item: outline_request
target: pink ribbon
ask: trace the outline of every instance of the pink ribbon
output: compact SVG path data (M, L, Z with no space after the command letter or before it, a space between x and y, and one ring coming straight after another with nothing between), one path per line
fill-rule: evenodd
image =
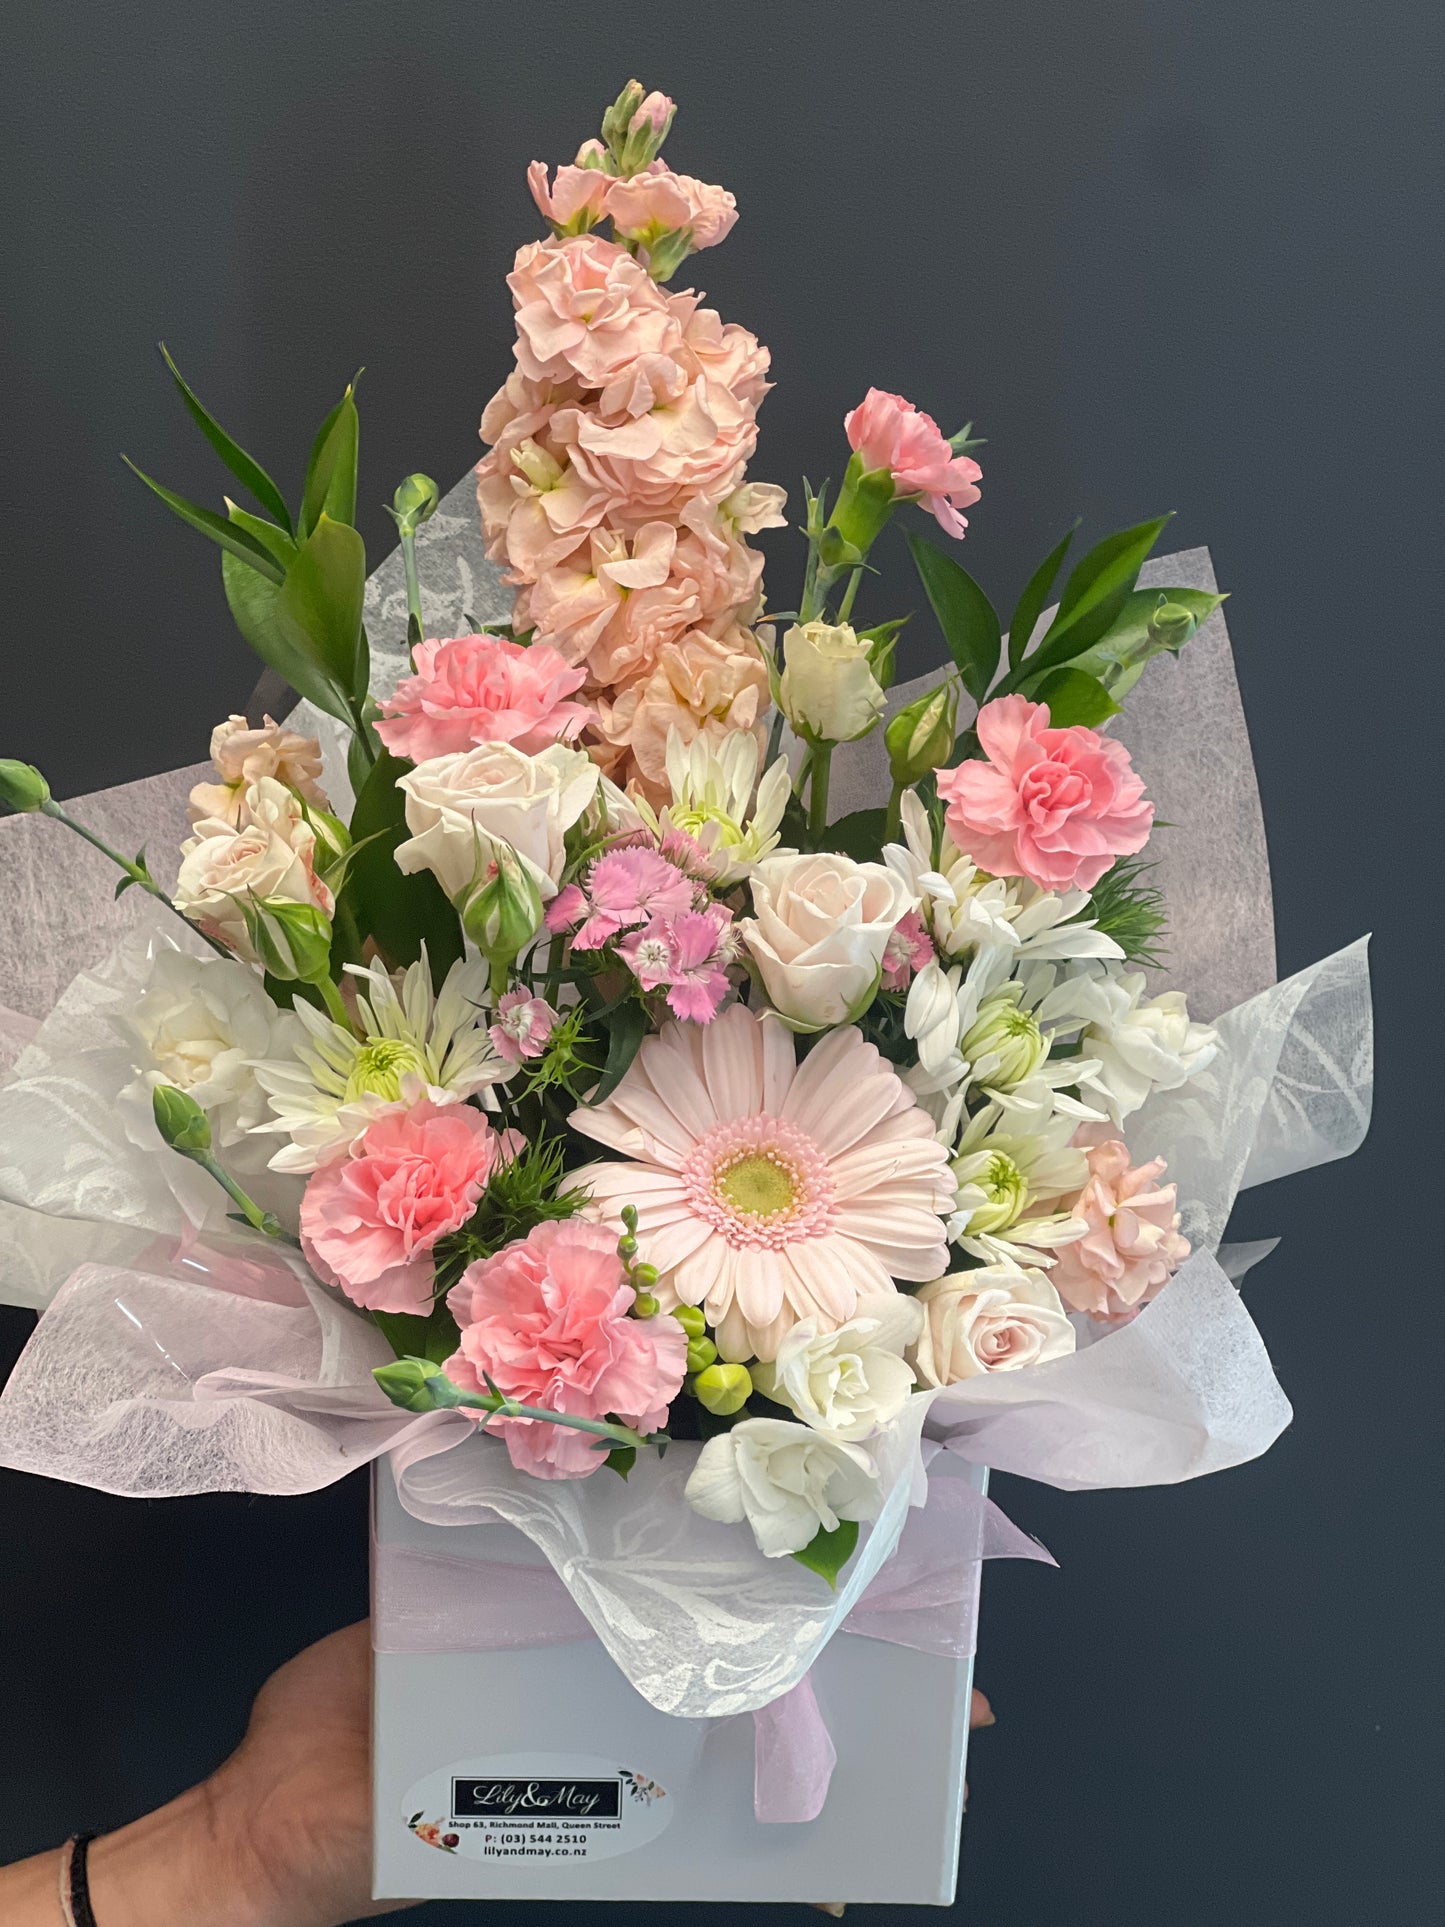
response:
M565 1643L597 1636L551 1566L519 1565L373 1542L373 1641L378 1651L410 1654L497 1650ZM992 1557L1018 1557L1054 1563L1047 1551L1016 1528L996 1506L961 1478L930 1478L927 1505L912 1508L894 1557L883 1567L844 1622L842 1630L940 1656L965 1659L974 1651L981 1560ZM824 1805L837 1755L807 1674L794 1687L754 1713L754 1809L759 1822L796 1823L815 1819Z

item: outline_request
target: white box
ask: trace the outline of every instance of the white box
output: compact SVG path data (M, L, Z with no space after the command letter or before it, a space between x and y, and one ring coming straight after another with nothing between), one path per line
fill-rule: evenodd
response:
M838 1756L825 1806L811 1823L760 1823L753 1814L754 1726L750 1715L687 1721L657 1711L639 1696L596 1639L532 1648L432 1654L376 1653L374 1702L374 1895L379 1898L952 1903L956 1879L973 1663L839 1632L816 1660L810 1677ZM377 1543L456 1555L490 1554L529 1565L543 1557L511 1526L436 1528L417 1521L402 1509L384 1463L373 1482ZM987 1474L954 1459L933 1474L968 1478L981 1492Z

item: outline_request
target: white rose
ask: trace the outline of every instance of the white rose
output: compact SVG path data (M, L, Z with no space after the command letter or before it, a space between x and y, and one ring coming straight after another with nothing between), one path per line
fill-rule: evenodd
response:
M480 831L483 850L489 837L514 848L546 901L555 895L565 861L564 836L591 804L598 787L598 770L586 753L556 744L531 757L508 744L489 743L465 752L424 761L400 781L411 839L398 847L394 860L403 872L433 871L449 897L457 900L474 883Z
M811 1320L798 1322L782 1339L774 1362L753 1364L751 1378L763 1396L788 1407L807 1426L836 1440L860 1442L899 1414L913 1392L914 1374L902 1355L921 1330L922 1314L916 1299L901 1294L876 1315L856 1318L828 1333L818 1334Z
M790 627L783 636L784 665L779 686L779 705L799 735L829 742L851 741L871 731L886 705L886 697L869 664L869 644L859 639L852 627L815 621Z
M924 1312L924 1322L911 1357L920 1380L931 1386L951 1385L986 1372L1022 1369L1074 1351L1077 1337L1057 1293L1042 1272L998 1264L950 1274L922 1286L915 1295Z
M827 1438L803 1425L767 1418L750 1418L706 1442L685 1488L686 1499L703 1516L725 1524L749 1523L761 1551L768 1557L782 1557L804 1549L821 1530L835 1531L842 1520L866 1521L876 1517L884 1497L873 1460L858 1446Z
M892 931L914 903L904 883L881 864L856 862L840 854L823 852L815 855L779 854L763 859L754 869L750 884L756 917L742 920L738 928L774 1008L793 1026L810 1030L850 1022L869 1005L880 978L884 951Z
M249 898L280 899L313 905L329 918L335 909L333 895L315 873L316 839L298 798L274 778L263 778L246 789L241 828L217 817L197 822L194 836L182 845L182 859L174 895L178 908L246 961L256 962L240 901Z
M299 1025L293 1015L276 1008L253 970L238 961L194 957L166 948L154 957L146 987L136 1002L115 1022L136 1049L140 1084L149 1110L149 1091L162 1082L186 1091L211 1118L214 1139L220 1146L232 1146L267 1116L267 1101L253 1070L255 1062L275 1054Z
M1105 1090L1116 1125L1142 1106L1153 1091L1175 1090L1214 1060L1218 1050L1218 1032L1189 1019L1184 995L1176 990L1145 999L1146 976L1138 972L1096 979L1079 985L1077 1008L1092 1019L1081 1035L1081 1050L1101 1064L1095 1082Z

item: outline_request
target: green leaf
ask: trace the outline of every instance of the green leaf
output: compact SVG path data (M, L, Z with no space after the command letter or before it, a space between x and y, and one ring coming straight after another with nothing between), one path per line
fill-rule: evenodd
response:
M444 1301L435 1306L429 1316L373 1311L371 1316L399 1359L411 1357L422 1358L441 1365L457 1351L459 1343L459 1329Z
M1108 631L1089 649L1073 659L1075 666L1102 680L1116 699L1121 699L1135 685L1149 659L1175 646L1150 634L1150 626L1161 599L1184 608L1195 618L1196 630L1226 598L1223 594L1182 587L1150 588L1131 592Z
M637 1450L636 1446L616 1446L606 1455L605 1464L619 1474L625 1481L636 1464Z
M1095 727L1120 710L1120 706L1095 676L1085 673L1074 664L1051 671L1031 693L1031 699L1048 705L1051 725L1058 727L1077 725Z
M859 1525L853 1521L842 1521L832 1532L822 1528L805 1548L791 1555L796 1561L821 1575L835 1591L837 1576L855 1550L859 1535Z
M1004 693L1079 655L1099 640L1117 619L1135 584L1140 569L1170 517L1164 516L1112 535L1095 547L1076 565L1069 578L1056 616L1035 652L1010 673L998 693Z
M649 1028L648 1013L640 1002L629 998L614 1011L608 1024L608 1052L601 1081L588 1098L589 1104L599 1104L611 1095L632 1063Z
M980 706L998 669L1001 638L1000 620L986 594L960 564L915 533L908 534L908 546L947 643L969 693Z
M347 722L351 716L343 693L337 690L307 652L299 649L289 627L283 624L278 611L279 585L227 553L222 554L222 580L227 603L241 633L255 653L299 693L327 713Z
M412 766L384 752L377 760L357 798L350 828L355 842L363 845L348 874L341 898L362 934L371 937L389 967L394 968L419 960L424 942L434 983L439 986L449 969L464 953L459 919L434 876L424 871L406 876L394 863L395 848L408 834L404 812L405 798L396 783Z
M253 495L288 535L293 531L288 508L275 482L251 456L230 438L199 401L178 370L164 342L159 348L184 403L195 422L230 471Z
M1022 660L1078 524L1076 522L1039 566L1027 583L1014 610L1008 631L1008 658L1010 669L1014 669Z
M357 376L322 424L313 443L306 474L300 518L300 531L303 537L310 536L324 513L337 522L352 524L355 518L359 432L359 418L353 398Z
M160 484L142 471L128 457L122 456L127 465L179 518L217 543L224 551L271 581L279 583L282 579L283 570L264 544L226 519L190 501Z
M355 529L323 512L290 566L276 604L277 617L299 650L309 655L331 682L359 703L368 692L369 656L362 620L366 567L364 542Z
M828 847L859 861L881 862L886 813L881 807L853 812L831 823L826 832Z

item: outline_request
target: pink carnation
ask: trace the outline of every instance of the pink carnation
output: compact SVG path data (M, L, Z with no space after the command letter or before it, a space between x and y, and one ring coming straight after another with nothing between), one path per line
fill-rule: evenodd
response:
M968 523L957 511L978 501L982 469L968 456L956 455L932 418L898 395L871 388L862 404L845 417L845 430L851 447L861 455L866 470L889 469L899 494L918 495L946 533L962 538Z
M1160 1158L1131 1169L1129 1149L1121 1140L1111 1139L1087 1149L1090 1177L1071 1211L1089 1227L1083 1237L1059 1248L1049 1277L1068 1307L1105 1322L1125 1322L1158 1293L1191 1252L1189 1242L1180 1235L1175 1184L1158 1184L1167 1164Z
M430 1310L435 1280L430 1254L438 1240L468 1222L496 1165L514 1155L522 1143L515 1132L497 1134L480 1111L463 1104L439 1107L424 1099L408 1109L397 1108L379 1114L349 1155L323 1164L308 1181L300 1208L300 1229L305 1256L319 1277L338 1286L357 1304L367 1309L424 1314Z
M975 727L987 761L972 760L937 775L938 794L947 802L946 827L957 848L994 876L1025 878L1045 890L1091 889L1120 855L1137 853L1149 839L1154 806L1144 798L1143 784L1122 745L1084 726L1050 727L1048 707L1012 694L984 705Z
M635 1297L617 1252L615 1233L578 1220L544 1222L491 1258L470 1265L446 1300L461 1330L460 1349L446 1364L447 1374L463 1389L482 1391L489 1376L501 1392L523 1403L589 1418L615 1417L645 1432L660 1427L686 1371L687 1338L680 1324L666 1315L643 1320L628 1316ZM604 1463L594 1435L537 1420L491 1417L486 1428L504 1436L515 1467L548 1479L587 1477Z
M679 1018L705 1024L714 1018L730 987L726 967L735 954L731 912L724 905L710 904L706 909L657 918L618 944L618 952L646 991L665 989L668 1008Z
M403 680L386 703L376 731L390 752L414 762L459 753L488 742L510 743L525 754L534 754L556 742L572 740L591 718L586 706L564 700L580 687L585 676L543 642L527 647L501 637L470 635L420 643L415 650L415 674Z
M641 925L658 916L672 916L691 909L697 892L693 881L656 852L641 848L614 851L599 858L592 866L586 884L591 913L573 939L574 949L587 950L599 948L622 930Z

